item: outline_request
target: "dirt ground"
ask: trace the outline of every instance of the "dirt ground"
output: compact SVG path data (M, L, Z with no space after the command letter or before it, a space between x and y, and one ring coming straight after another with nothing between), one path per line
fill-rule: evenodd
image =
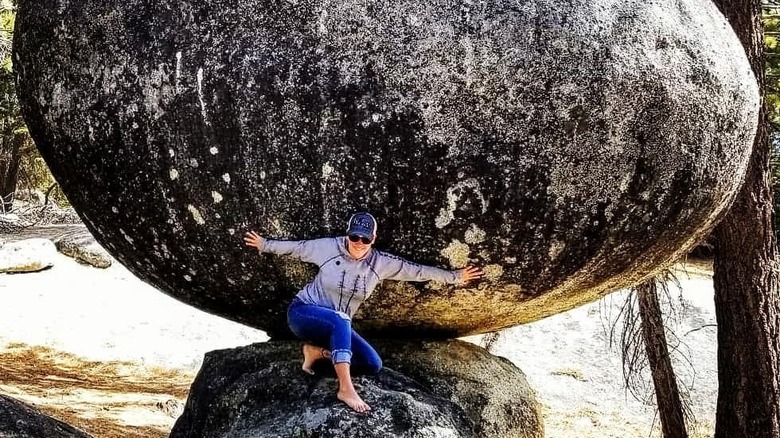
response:
M33 405L41 411L99 438L144 438L167 437L186 399L194 374L187 371L147 367L127 362L89 362L69 354L44 347L14 343L8 345L0 354L0 392Z

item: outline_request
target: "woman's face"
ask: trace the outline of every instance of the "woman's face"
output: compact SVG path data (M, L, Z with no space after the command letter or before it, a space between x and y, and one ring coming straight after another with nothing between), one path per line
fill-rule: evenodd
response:
M356 259L360 259L364 257L368 252L371 248L371 246L375 240L375 235L370 239L362 237L352 235L347 237L348 252L352 257Z

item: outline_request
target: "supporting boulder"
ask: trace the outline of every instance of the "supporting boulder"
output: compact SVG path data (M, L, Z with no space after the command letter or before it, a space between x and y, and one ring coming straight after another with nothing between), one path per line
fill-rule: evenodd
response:
M337 383L329 365L321 362L314 377L301 371L301 346L300 342L274 341L234 349L214 351L207 354L202 367L192 386L184 412L173 428L171 438L255 436L272 437L410 437L539 438L544 436L540 408L522 372L506 359L490 355L482 348L460 341L379 341L375 345L384 358L385 367L377 376L355 376L354 381L359 393L372 409L368 414L357 414L336 398Z

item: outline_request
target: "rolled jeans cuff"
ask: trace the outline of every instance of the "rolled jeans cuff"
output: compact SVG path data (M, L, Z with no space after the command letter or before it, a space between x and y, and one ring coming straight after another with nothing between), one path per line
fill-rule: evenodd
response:
M335 349L331 351L332 361L334 364L341 363L351 363L352 352L347 349Z

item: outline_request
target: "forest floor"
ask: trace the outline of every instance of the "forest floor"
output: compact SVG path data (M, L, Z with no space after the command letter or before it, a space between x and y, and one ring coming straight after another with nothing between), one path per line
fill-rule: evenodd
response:
M170 298L142 282L118 264L103 270L79 264L62 255L53 268L33 274L0 275L0 392L23 401L98 438L167 437L186 400L188 389L207 351L266 341L265 333L204 313ZM506 357L524 371L542 403L547 438L615 438L660 436L653 404L638 401L624 390L621 360L614 343L620 323L616 317L628 294L619 291L597 302L537 322L505 330L491 348L492 353ZM711 267L707 261L691 261L676 269L681 288L674 288L668 297L674 346L684 355L675 360L694 417L692 437L712 436L717 388L714 317L711 283ZM647 386L637 391L643 399L652 401ZM478 335L464 340L479 343L483 340Z

